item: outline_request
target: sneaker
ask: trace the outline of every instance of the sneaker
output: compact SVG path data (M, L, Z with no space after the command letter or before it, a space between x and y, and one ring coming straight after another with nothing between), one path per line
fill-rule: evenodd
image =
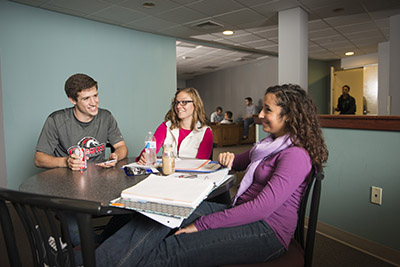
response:
M47 244L49 247L50 254L46 256L45 242L41 241L42 245L42 249L44 254L42 258L44 259L44 266L49 267L54 267L49 264L50 260L49 262L50 256L56 264L54 266L59 266L63 265L59 263L61 258L65 266L69 266L70 264L67 248L67 243L63 243L61 237L59 238L59 242L61 249L61 254L58 253L57 244L56 245L56 240L53 236L49 236L48 241L47 239ZM39 230L39 225L35 225L37 232L38 230L39 238L41 237Z

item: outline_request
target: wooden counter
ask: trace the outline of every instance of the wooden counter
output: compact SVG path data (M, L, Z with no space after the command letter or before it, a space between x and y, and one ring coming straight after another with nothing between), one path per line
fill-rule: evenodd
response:
M321 127L328 128L337 128L352 129L371 130L394 131L400 131L400 116L372 116L366 115L362 116L356 115L319 115Z

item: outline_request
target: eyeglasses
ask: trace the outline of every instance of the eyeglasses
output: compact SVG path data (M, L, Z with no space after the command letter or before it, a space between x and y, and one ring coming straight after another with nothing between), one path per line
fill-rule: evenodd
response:
M174 104L176 106L179 104L181 104L181 106L185 106L189 103L193 103L195 101L191 100L184 100L180 101L175 101Z

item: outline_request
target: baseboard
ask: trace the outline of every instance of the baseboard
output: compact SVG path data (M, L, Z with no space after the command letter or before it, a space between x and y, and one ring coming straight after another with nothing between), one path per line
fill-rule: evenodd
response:
M366 253L389 263L400 267L400 251L395 250L371 241L339 229L321 222L317 222L317 231L318 233L334 240L343 244L347 245L364 253Z

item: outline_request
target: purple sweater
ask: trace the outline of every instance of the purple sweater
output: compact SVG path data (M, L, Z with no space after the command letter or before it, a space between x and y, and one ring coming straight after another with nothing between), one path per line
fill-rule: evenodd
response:
M237 226L263 220L272 228L282 245L287 249L291 239L295 231L298 217L297 213L302 196L309 181L305 181L312 168L310 157L305 149L293 146L288 148L260 163L255 170L253 182L247 190L239 197L235 206L229 209L223 211L200 217L195 223L196 228L200 231L208 229L212 229ZM233 164L233 169L239 171L245 170L250 163L249 151L236 155Z

